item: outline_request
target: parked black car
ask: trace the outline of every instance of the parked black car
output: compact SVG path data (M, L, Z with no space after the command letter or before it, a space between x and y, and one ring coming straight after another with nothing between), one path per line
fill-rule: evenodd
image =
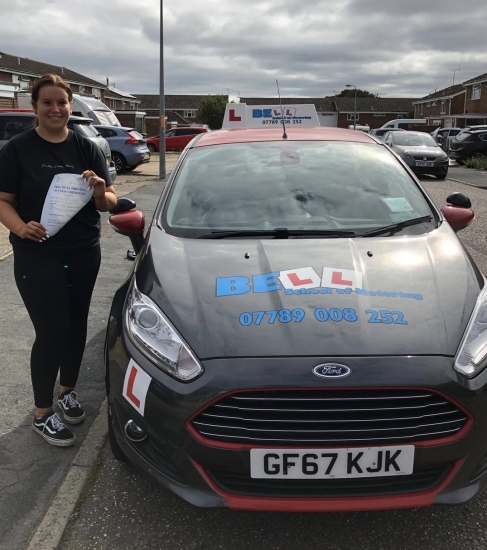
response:
M463 132L459 134L452 140L450 150L450 157L461 163L470 158L478 158L487 155L487 130L477 130L473 131Z

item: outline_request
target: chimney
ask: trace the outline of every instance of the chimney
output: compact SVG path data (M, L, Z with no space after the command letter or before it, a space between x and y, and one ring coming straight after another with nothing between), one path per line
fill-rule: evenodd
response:
M108 88L110 85L109 78L109 77L106 78L107 86Z

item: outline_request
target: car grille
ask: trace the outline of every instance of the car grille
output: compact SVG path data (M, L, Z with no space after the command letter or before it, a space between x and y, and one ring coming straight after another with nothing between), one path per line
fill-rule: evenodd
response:
M426 154L422 155L413 155L413 158L418 161L425 161L432 162L437 160L438 156L439 155L429 155Z
M365 444L408 443L452 437L459 432L468 420L467 415L441 395L425 390L285 390L241 392L225 396L202 411L191 422L193 428L203 437L220 442L256 445L353 446Z
M208 471L209 475L220 488L229 493L250 496L290 498L350 498L392 495L423 492L434 488L444 479L451 467L442 465L418 470L409 475L368 478L331 479L291 479L287 480L279 479L252 479L249 474L219 471Z

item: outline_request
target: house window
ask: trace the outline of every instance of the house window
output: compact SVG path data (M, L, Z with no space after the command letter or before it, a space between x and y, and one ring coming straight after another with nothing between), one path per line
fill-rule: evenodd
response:
M92 89L92 94L96 99L101 100L101 91L99 89L95 88Z
M446 103L443 99L443 101L441 101L441 114L445 114L446 112Z
M79 86L79 94L85 94L85 87L83 86Z
M30 81L29 77L23 77L16 75L12 75L12 82L16 84L20 89L21 90L29 90L30 86Z
M110 99L109 101L109 105L110 109L115 110L116 108L116 100Z
M481 85L479 84L472 86L472 94L471 99L474 100L480 99L481 95Z
M121 104L121 109L124 110L126 109L126 106L125 101L122 101Z
M135 102L130 102L130 110L135 110Z
M358 121L359 119L359 114L357 114L351 113L347 114L347 121Z
M374 117L382 117L387 116L383 113L374 113Z
M422 115L423 113L423 104L421 104L423 103L419 104L419 114Z
M192 110L186 110L188 111L184 111L184 117L187 118L195 118L196 116L196 111Z
M435 101L433 101L432 104L432 106L437 106L437 102Z
M428 102L426 105L426 107L431 107L431 102Z

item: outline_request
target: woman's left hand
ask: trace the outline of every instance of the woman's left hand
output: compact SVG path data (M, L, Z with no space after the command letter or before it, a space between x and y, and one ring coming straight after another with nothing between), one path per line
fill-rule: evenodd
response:
M96 173L91 170L86 170L80 175L84 178L88 180L90 188L93 188L93 198L103 201L105 200L106 186L105 180L97 176Z

